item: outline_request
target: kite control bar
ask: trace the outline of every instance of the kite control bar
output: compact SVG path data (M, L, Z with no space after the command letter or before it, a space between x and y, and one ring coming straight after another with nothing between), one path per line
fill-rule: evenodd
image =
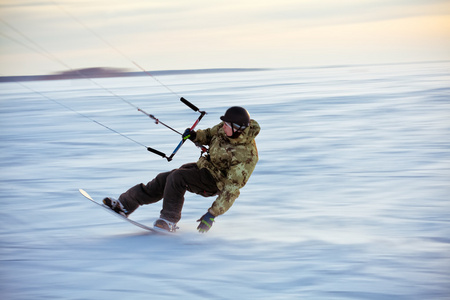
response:
M183 138L173 151L171 155L169 156L162 152L157 150L147 146L147 150L162 157L168 159L166 160L170 162L186 140L186 138ZM200 112L200 115L194 123L190 128L191 131L195 129L195 128L206 113L207 112L199 110L199 108L181 96L180 101L182 102L190 108L196 112ZM201 147L203 152L207 150L205 149L207 148Z

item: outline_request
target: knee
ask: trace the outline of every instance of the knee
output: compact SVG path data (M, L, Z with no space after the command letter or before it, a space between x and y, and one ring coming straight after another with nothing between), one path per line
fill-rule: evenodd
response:
M167 177L167 181L172 183L173 184L182 184L184 181L184 177L183 172L184 174L183 170L178 169L171 172L171 174Z

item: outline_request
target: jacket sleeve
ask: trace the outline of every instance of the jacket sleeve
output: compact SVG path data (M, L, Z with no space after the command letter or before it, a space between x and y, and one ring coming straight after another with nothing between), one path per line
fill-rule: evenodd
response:
M204 130L200 129L196 131L196 137L194 141L192 142L197 143L198 143L202 145L209 145L213 136L215 135L220 127L218 127L218 125L215 126L211 128L205 129Z
M218 216L223 214L234 204L235 200L239 197L240 193L240 189L245 185L249 178L251 174L245 167L245 163L240 163L231 167L227 174L227 178L223 181L224 185L222 190L218 197L213 203L209 211L211 213L215 216Z

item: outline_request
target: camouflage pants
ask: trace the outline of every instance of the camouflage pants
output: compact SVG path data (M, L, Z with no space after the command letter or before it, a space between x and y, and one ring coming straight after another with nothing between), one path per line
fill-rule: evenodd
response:
M217 195L218 191L215 180L207 169L199 169L195 163L189 163L171 171L158 174L154 179L146 184L141 183L131 188L127 191L120 195L119 199L124 206L130 213L137 209L140 205L155 203L163 199L163 207L161 211L161 217L171 222L178 222L181 217L181 212L184 202L184 196L186 191L198 194L207 197Z

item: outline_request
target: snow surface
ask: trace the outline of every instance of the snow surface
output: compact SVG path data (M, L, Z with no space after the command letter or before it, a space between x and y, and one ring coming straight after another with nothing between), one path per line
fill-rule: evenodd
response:
M137 183L150 181L157 173L197 160L200 151L191 143L186 143L171 163L145 150L144 144L170 154L180 137L153 121L111 93L116 94L181 131L190 126L199 115L180 102L177 97L149 77L4 83L0 85L0 161L1 165L0 260L0 294L2 299L354 299L450 299L450 63L445 63L414 64L273 70L249 72L162 76L157 79L208 113L198 127L205 128L215 125L228 106L237 105L245 106L263 129L257 138L260 160L249 182L230 211L219 217L209 233L202 235L196 232L196 221L215 200L187 193L179 233L174 236L153 235L106 213L78 193L81 187L98 200L105 196L116 196ZM141 208L132 215L133 219L151 225L162 207L159 203ZM137 144L46 98L55 100L141 143ZM95 82L109 90L101 89Z

